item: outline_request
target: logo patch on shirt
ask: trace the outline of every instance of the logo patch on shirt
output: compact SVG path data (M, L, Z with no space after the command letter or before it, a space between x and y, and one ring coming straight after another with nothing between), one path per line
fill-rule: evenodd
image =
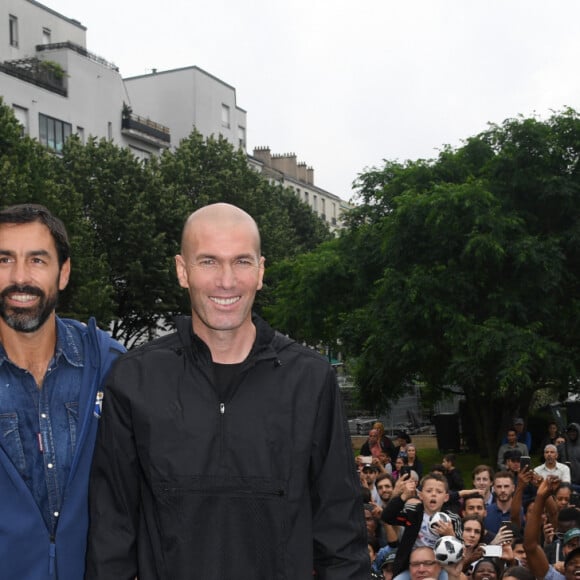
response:
M102 409L103 391L98 391L96 395L96 398L94 408L94 415L97 419L101 419Z

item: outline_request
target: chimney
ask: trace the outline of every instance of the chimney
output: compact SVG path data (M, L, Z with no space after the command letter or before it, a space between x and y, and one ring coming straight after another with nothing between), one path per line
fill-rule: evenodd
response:
M277 154L272 157L272 163L273 167L287 176L296 179L297 177L297 167L296 154L292 153L287 153L285 154Z
M308 167L306 172L307 174L306 183L311 184L309 185L314 185L314 171L313 167Z
M297 166L297 176L298 180L304 182L302 183L307 183L307 168L306 163L302 162L299 162Z
M253 156L260 161L267 167L272 167L272 158L269 146L265 146L263 147L258 147L254 148L253 152Z

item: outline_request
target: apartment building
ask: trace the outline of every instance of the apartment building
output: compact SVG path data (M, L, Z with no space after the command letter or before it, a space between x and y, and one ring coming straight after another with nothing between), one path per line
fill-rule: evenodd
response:
M139 158L157 155L166 148L175 147L196 128L204 137L222 135L236 147L246 151L247 114L237 103L235 88L196 66L152 73L124 79L114 64L88 51L86 45L86 27L35 0L0 0L0 95L5 103L12 107L26 134L58 153L69 135L77 134L84 143L90 136L108 139L128 148ZM271 180L291 188L333 229L341 226L341 214L348 209L348 204L338 197L314 185L314 171L303 163L298 163L295 155L271 155L268 147L255 149L247 158L250 165Z
M150 119L147 113L142 116L128 112L127 93L118 68L112 63L88 51L86 47L86 28L76 20L68 18L33 0L3 0L0 5L0 94L6 104L11 105L25 132L56 152L60 151L66 138L75 132L84 141L90 136L107 138L130 148L138 157L146 157L170 146L171 139L168 128Z
M160 120L169 127L175 147L196 128L202 135L207 136L220 134L236 147L246 150L246 111L237 106L235 88L196 66L182 68L159 72L155 70L149 74L125 78L125 86L132 106L137 110L146 111L153 117Z
M314 169L303 162L298 162L296 153L272 154L268 146L254 148L253 155L249 157L251 166L271 181L293 189L298 197L308 205L309 205L314 213L324 220L332 231L339 229L343 226L342 217L351 207L349 203L343 200L338 196L331 193L314 185Z

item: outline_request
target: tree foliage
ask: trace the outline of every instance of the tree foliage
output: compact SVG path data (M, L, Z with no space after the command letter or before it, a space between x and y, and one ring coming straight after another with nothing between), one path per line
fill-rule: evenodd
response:
M515 414L526 416L535 391L545 386L560 394L576 387L580 357L580 229L580 118L574 110L565 110L546 120L514 118L470 138L457 150L446 146L434 161L390 162L360 175L357 182L360 205L349 217L349 230L331 247L320 248L306 258L282 265L274 312L281 327L296 326L298 317L337 321L336 334L354 365L356 378L366 402L376 409L384 408L404 392L410 382L421 381L435 400L453 392L464 392L482 450L493 453L502 430ZM310 275L316 289L320 279L315 274L324 274L324 288L345 288L345 271L353 289L337 299L332 293L315 298L297 282ZM328 330L322 326L308 336L310 341L327 340ZM348 264L348 268L328 268L326 264Z
M70 285L60 298L59 313L82 320L93 316L118 339L130 347L152 337L159 328L171 325L172 315L190 311L187 293L178 287L174 271L174 257L179 251L181 231L185 219L192 211L209 203L228 202L243 208L255 218L261 230L263 251L270 265L313 247L330 237L327 227L290 190L271 184L250 168L244 153L236 150L223 138L203 138L196 130L174 150L142 163L129 150L104 139L91 139L84 145L75 137L68 140L61 155L54 155L35 141L24 136L10 109L0 103L0 201L2 206L25 202L42 203L63 220L71 238L73 267Z

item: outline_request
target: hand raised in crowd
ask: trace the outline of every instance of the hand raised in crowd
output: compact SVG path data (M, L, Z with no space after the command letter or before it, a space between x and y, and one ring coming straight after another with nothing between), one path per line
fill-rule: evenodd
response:
M550 522L546 522L543 526L544 541L544 545L550 544L554 541L555 537L555 531L553 526Z
M479 560L485 556L485 545L479 544L475 546L464 546L463 566L463 570L466 571L471 564Z
M555 570L560 573L560 574L565 575L565 565L564 561L559 561L552 564Z
M537 495L546 498L551 495L555 494L560 484L560 479L555 476L548 476L541 481L538 487L537 491Z
M519 471L517 479L517 488L525 488L528 484L533 483L535 472L526 465Z
M404 502L412 498L416 497L416 481L411 478L410 474L404 474L398 478L395 484L393 495L399 495Z
M386 471L384 466L381 462L378 457L373 457L371 463L372 465L378 469L381 473L385 473Z
M361 486L364 488L370 489L364 473L361 471L358 472L359 475Z
M513 531L510 527L506 526L502 526L496 535L490 543L492 545L501 545L503 546L507 544L511 545L514 535Z
M511 541L502 544L502 552L501 559L506 561L509 565L515 560L512 546ZM512 535L512 540L513 538L513 533Z
M383 508L379 506L379 505L373 502L369 502L372 507L372 511L371 512L374 518L380 519L383 511Z

